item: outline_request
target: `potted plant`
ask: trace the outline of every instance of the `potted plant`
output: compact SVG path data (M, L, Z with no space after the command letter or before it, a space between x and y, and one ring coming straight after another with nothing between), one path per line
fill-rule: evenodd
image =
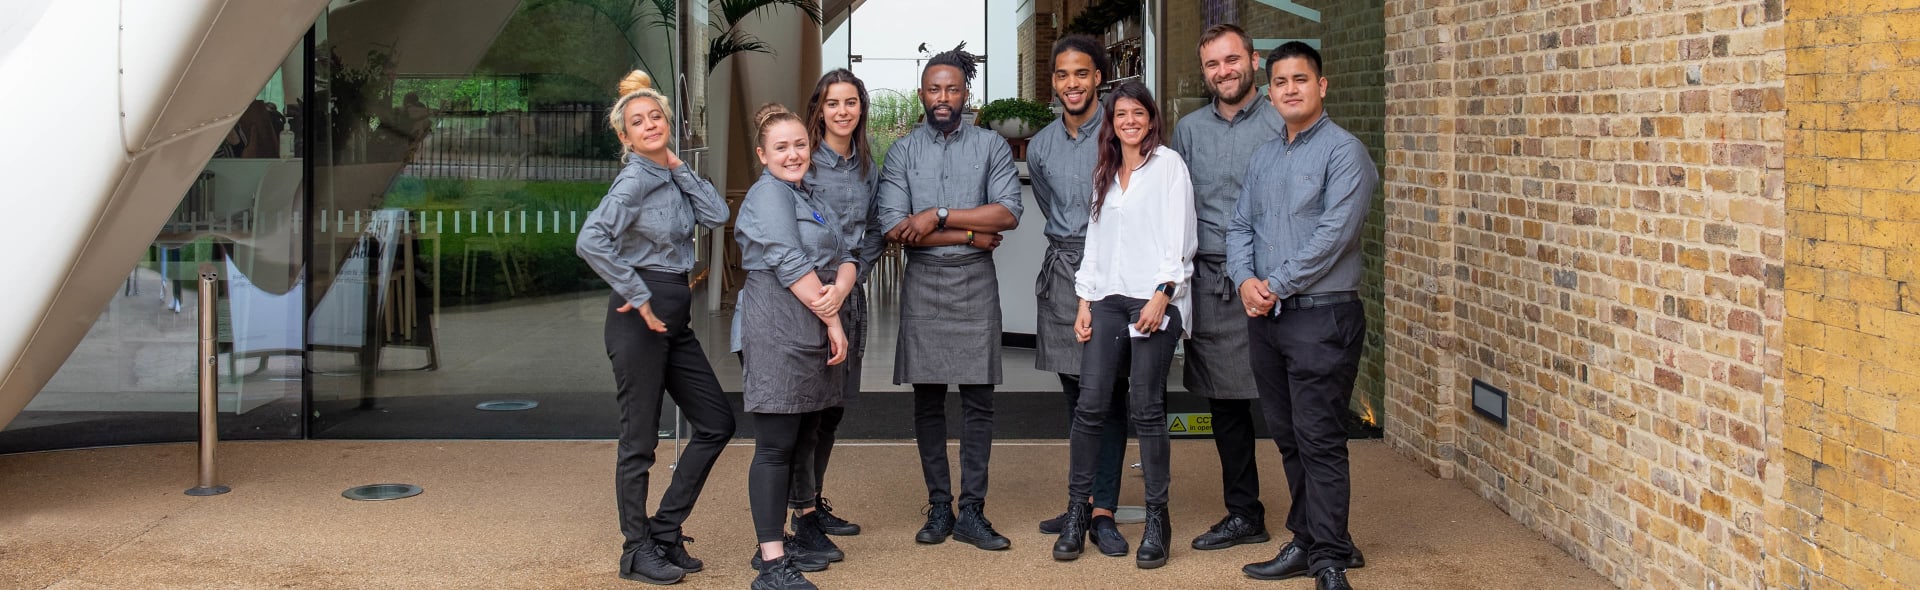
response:
M1050 106L1045 103L1015 98L1005 98L990 102L978 112L978 119L983 125L993 129L1004 137L1010 139L1022 139L1030 137L1051 122L1055 116Z

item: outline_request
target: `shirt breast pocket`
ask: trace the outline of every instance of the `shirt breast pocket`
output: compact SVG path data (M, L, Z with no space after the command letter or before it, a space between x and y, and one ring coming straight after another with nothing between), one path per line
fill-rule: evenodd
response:
M1322 176L1317 174L1295 174L1289 181L1289 190L1295 204L1294 212L1296 216L1317 218L1324 214L1324 180Z
M838 249L838 236L835 230L827 225L827 219L824 214L801 207L797 207L796 222L802 247L806 249L809 256L817 256L823 253L830 253Z
M658 203L650 203L641 212L638 227L642 233L660 242L671 242L676 241L681 237L680 233L690 233L690 227L684 230L680 227L687 224L682 223L678 210L674 207Z

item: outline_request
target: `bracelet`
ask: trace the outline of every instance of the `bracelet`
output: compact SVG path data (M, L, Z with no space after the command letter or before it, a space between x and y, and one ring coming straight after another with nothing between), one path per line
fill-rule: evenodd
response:
M966 244L970 245L974 242L975 232L971 230L968 230Z

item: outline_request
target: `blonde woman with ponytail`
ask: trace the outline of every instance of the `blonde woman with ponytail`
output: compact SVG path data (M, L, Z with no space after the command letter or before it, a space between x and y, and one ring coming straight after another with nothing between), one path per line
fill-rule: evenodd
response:
M710 182L694 174L671 150L673 131L669 100L653 88L651 76L636 70L621 81L608 121L621 142L624 165L605 196L581 228L575 252L612 287L605 326L605 341L615 380L622 419L615 479L620 525L625 540L618 574L624 579L670 585L704 566L687 553L682 529L721 450L734 434L734 418L710 364L690 325L692 297L687 281L696 250L692 239L695 223L714 229L727 222L729 208ZM654 463L662 396L670 394L694 430L658 508L651 516L647 511L649 472Z
M756 449L749 473L750 504L759 550L752 561L760 573L751 586L756 590L809 590L816 588L799 572L822 570L845 556L837 548L798 541L784 531L793 473L803 437L818 430L821 411L841 405L845 372L839 366L849 354L842 305L857 278L855 244L842 234L841 213L808 189L807 180L814 152L805 124L785 107L769 103L756 114L758 158L766 169L744 198L736 226L742 265L748 272L737 315L744 330L756 335L742 342L744 407L754 422Z

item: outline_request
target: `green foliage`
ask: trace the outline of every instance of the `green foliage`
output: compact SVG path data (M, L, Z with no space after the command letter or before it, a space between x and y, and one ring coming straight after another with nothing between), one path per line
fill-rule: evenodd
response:
M1051 123L1055 116L1050 107L1045 103L1017 98L1003 98L989 103L979 111L978 120L989 124L1010 119L1021 119L1027 122L1030 129L1038 130Z
M426 105L447 110L488 112L521 111L528 110L527 84L519 78L474 77L468 78L419 79L413 78L395 80L393 94L400 97L413 92Z
M711 72L728 57L742 52L754 52L772 55L774 53L766 43L741 29L739 25L748 17L763 9L778 6L790 6L799 10L816 26L823 22L822 10L816 0L717 0L713 7L721 18L712 20L715 31L710 37L706 68Z

